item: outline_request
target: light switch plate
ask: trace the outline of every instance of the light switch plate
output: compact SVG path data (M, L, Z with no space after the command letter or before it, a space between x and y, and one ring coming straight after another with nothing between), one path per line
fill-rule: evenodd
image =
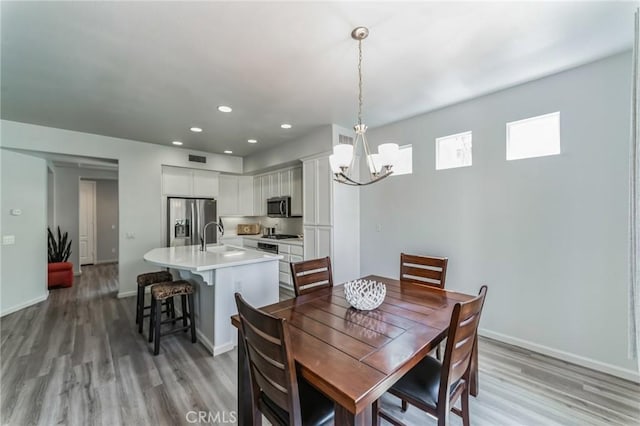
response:
M6 235L2 237L2 244L5 245L11 245L15 244L15 236L13 235Z

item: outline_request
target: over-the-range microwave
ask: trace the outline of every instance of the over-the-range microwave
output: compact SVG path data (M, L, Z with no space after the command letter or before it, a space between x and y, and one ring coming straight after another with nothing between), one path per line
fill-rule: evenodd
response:
M284 197L275 197L267 199L267 217L291 217L291 197L286 196Z

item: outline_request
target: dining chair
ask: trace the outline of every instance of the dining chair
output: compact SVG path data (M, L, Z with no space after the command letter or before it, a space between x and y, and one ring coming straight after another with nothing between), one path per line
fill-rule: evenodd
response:
M329 256L322 258L309 260L290 264L291 274L293 282L294 290L296 297L310 292L329 287L333 287L333 283L331 261Z
M297 375L294 357L291 351L291 343L288 325L285 319L277 318L253 307L245 301L239 293L235 293L236 302L240 324L241 337L246 347L246 360L249 370L254 418L260 418L260 411L274 425L309 425L313 426L333 424L334 415L334 403L303 379Z
M422 256L401 253L401 257L400 262L401 266L400 271L400 281L414 283L444 289L448 262L448 258L444 257ZM441 346L439 343L436 348L436 355L438 360L442 360L441 351Z
M432 286L439 288L444 288L447 270L448 258L443 257L420 256L401 253L400 281Z
M450 323L443 363L428 355L408 372L390 388L389 393L398 397L403 401L402 411L406 411L406 401L437 418L439 426L447 425L450 410L462 417L463 425L470 426L469 409L469 397L473 351L476 342L478 325L487 290L487 286L483 284L477 297L466 302L455 304ZM380 408L378 400L373 403L373 424L378 425L381 417L397 426L404 424ZM453 406L461 398L461 410Z

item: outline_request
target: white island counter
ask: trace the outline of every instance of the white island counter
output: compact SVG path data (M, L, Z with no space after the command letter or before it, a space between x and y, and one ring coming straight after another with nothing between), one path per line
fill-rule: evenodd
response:
M170 268L174 276L178 275L182 279L189 280L195 287L194 313L198 339L214 356L233 349L237 342L237 334L230 321L230 316L237 314L234 296L234 292L240 292L249 303L258 307L278 302L279 298L279 261L283 256L228 245L209 245L206 251L201 251L199 246L189 246L158 248L152 250L144 255L144 260L158 266Z

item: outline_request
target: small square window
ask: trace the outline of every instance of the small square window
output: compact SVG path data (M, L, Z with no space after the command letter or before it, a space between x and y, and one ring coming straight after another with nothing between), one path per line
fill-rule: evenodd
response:
M545 156L560 154L560 111L548 114L508 123L506 125L507 140L506 143L506 160L512 160Z
M407 174L412 174L412 144L407 144L409 145L400 146L398 156L397 162L393 165L393 172L391 176L395 176Z
M470 166L472 165L472 131L456 134L439 138L436 138L436 170Z

